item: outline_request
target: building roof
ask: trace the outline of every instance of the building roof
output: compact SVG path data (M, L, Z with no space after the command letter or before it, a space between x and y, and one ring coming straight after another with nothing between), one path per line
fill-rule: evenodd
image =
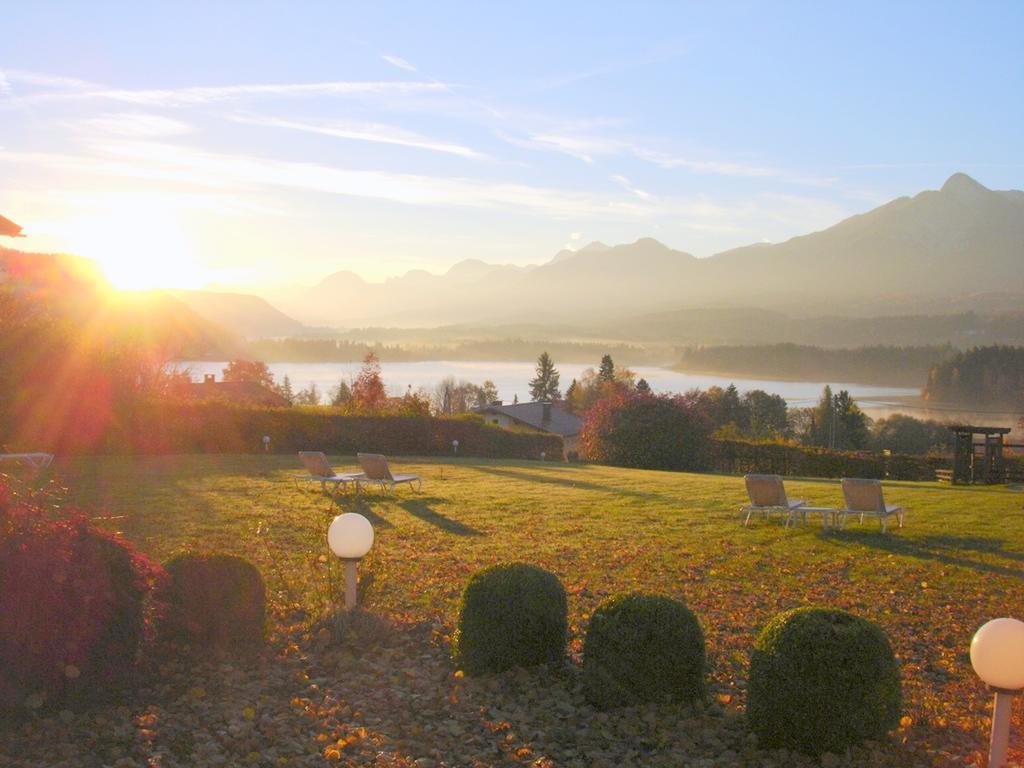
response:
M288 405L288 401L281 395L253 381L206 381L198 383L190 383L184 393L187 397L197 400L215 400L240 404L251 404L268 406L283 407Z
M12 221L0 215L0 236L17 237L23 237L22 233L22 227L16 224Z
M475 409L477 413L485 414L489 413L502 415L535 429L568 437L580 434L582 423L581 419L565 410L557 403L550 404L550 418L545 421L544 416L545 403L539 402L531 402L508 405L495 404Z

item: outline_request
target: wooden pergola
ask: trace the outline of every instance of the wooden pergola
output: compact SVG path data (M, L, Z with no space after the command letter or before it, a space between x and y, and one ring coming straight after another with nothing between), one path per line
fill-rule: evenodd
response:
M955 436L952 482L956 484L998 484L1006 481L1006 469L1003 451L1004 445L1004 436L1012 430L1008 427L994 427L967 425L954 425L949 427ZM975 444L974 439L975 435L983 436L982 442ZM984 449L980 452L976 452L976 446Z

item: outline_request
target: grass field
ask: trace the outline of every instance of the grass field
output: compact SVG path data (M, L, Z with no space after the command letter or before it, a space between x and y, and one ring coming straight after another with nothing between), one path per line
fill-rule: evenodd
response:
M883 535L871 521L831 534L814 525L786 530L775 520L742 527L738 510L746 498L741 478L529 462L394 460L395 470L423 475L422 493L403 486L390 498L372 492L331 498L315 490L296 489L289 476L299 470L291 456L185 456L181 457L82 459L60 468L75 501L159 560L188 547L236 552L256 561L269 585L276 611L275 650L282 659L295 652L327 677L345 665L345 658L316 657L316 620L340 586L324 542L327 523L341 511L359 511L374 523L377 539L361 568L361 596L368 611L409 632L399 650L385 651L378 683L392 715L358 707L370 728L358 738L386 747L396 764L451 765L517 762L550 765L679 764L680 755L706 755L711 764L790 765L788 757L758 752L741 727L748 653L758 629L775 612L806 604L838 606L875 620L886 630L904 669L905 719L890 741L842 758L858 764L972 764L987 744L988 696L970 668L967 652L973 631L991 617L1024 614L1021 576L1024 565L1024 495L1003 488L955 487L913 483L886 483L886 500L907 507L906 528ZM707 712L685 716L667 709L602 716L596 733L593 712L580 703L573 671L510 674L497 681L468 681L454 675L444 659L461 589L474 569L509 559L534 563L557 573L569 593L572 656L577 660L588 615L603 598L626 589L658 592L684 600L698 615L706 632L715 701ZM393 715L404 681L415 680L420 662L433 675L416 696L435 696L444 737L482 746L470 755L453 754L415 718ZM822 507L841 504L838 481L789 480L788 495ZM338 720L329 732L327 749L349 724ZM556 720L543 707L553 701L565 710ZM336 468L354 466L351 459L333 457ZM347 688L336 699L359 697ZM340 745L339 760L355 748Z

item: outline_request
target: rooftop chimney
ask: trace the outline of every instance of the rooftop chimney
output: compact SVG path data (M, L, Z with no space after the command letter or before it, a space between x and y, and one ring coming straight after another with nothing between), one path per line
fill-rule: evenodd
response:
M501 407L503 404L503 400L494 400L489 404L493 407Z
M542 404L542 422L549 422L551 419L551 413L552 403L545 400Z
M216 379L215 374L205 374L203 384L211 384L215 383Z

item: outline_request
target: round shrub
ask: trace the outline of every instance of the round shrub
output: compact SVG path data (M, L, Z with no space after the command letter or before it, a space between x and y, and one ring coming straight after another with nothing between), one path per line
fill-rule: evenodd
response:
M583 681L585 694L591 703L603 709L653 702L691 702L702 698L705 692L705 648L703 631L694 613L682 602L663 596L634 593L614 597L600 605L593 613L588 627L583 650Z
M899 722L901 703L900 671L885 633L874 623L838 609L800 608L775 616L762 630L752 654L748 693L747 717L762 747L785 747L815 755L840 751L867 739L880 739Z
M580 435L581 455L588 460L622 467L686 471L704 469L707 465L711 431L711 423L692 398L644 393L621 393L600 400L586 413Z
M455 658L466 674L477 675L504 671L518 666L527 667L563 659L567 638L567 601L563 586L555 575L535 566L517 563L492 566L474 574L463 593L454 645Z
M48 508L0 492L0 710L16 711L28 708L67 706L114 698L130 684L149 627L150 594L160 569L115 536L95 529L84 515L74 510Z
M265 586L258 569L244 558L222 553L187 553L176 556L164 566L169 576L166 594L165 638L189 644L198 652L220 652L257 648L263 643L265 618Z

